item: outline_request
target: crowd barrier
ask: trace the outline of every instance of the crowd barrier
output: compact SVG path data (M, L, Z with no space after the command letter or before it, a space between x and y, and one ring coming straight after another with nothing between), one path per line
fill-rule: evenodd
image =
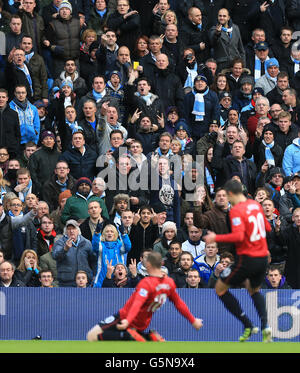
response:
M85 289L69 288L1 288L0 293L0 340L29 340L39 335L45 340L84 340L87 332L93 325L116 312L124 304L134 289L97 289L89 288ZM195 331L192 327L175 309L169 301L155 313L152 320L151 327L158 330L167 340L174 341L237 341L242 331L242 326L224 307L216 295L213 289L178 289L178 292L185 301L194 315L203 319L204 325L200 331ZM269 321L272 328L275 341L287 341L300 342L300 290L264 290L268 312ZM242 306L256 326L260 324L251 299L245 289L231 290L238 298ZM261 340L261 333L252 337L251 340L256 341Z

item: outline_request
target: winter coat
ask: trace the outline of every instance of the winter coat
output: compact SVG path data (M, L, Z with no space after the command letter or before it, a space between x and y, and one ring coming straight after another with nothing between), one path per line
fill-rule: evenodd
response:
M35 53L34 54L31 58L28 65L30 70L30 74L32 79L33 89L33 103L37 100L46 99L48 99L48 89L47 82L48 76L45 63L43 58L40 54Z
M30 141L32 141L36 144L38 143L40 131L40 121L37 108L28 101L25 110L18 105L13 99L9 104L10 108L16 111L18 115L19 119L20 126L21 138L20 143L25 144Z
M42 42L44 39L44 28L45 30L44 22L43 18L36 12L38 11L34 11L33 16L29 13L23 10L19 10L18 13L20 16L22 20L22 31L23 31L25 35L30 35L32 38L34 50L39 54L42 55Z
M40 287L41 284L39 280L39 272L36 268L36 270L28 269L24 271L23 271L16 269L14 275L14 277L22 282L28 287Z
M295 138L292 143L291 145L287 146L287 147L284 152L283 160L282 161L282 165L285 175L288 176L300 171L300 138Z
M221 71L221 67L228 67L229 63L235 58L242 58L245 62L245 53L239 29L239 27L231 22L229 26L233 28L232 33L230 38L225 31L221 31L220 35L215 32L216 26L212 27L209 32L209 36L210 42L214 50L214 57L217 61L218 67Z
M76 273L80 270L84 270L87 274L88 280L90 284L96 272L96 255L93 251L91 242L87 240L83 237L80 234L76 243L73 243L71 248L67 251L64 250L68 238L65 234L63 237L56 241L53 247L52 256L56 260L59 285L61 287L76 287L75 279Z
M285 274L288 284L294 289L300 289L300 253L299 249L300 245L300 236L299 229L292 223L287 229L281 230L277 237L280 244L287 245L288 250L287 253L287 258L285 268Z
M33 102L33 98L31 88L26 76L24 72L18 68L17 67L13 62L7 62L4 70L6 83L6 88L8 92L9 100L12 100L14 97L14 91L16 86L19 85L24 85L26 88L27 94L27 98L28 100ZM32 80L32 77L30 68L26 62L25 63ZM32 84L32 88L33 90L33 86Z
M54 145L52 149L42 145L42 147L35 152L30 156L28 166L32 180L35 185L35 188L41 192L42 192L42 188L44 184L49 180L53 173L60 154Z
M107 262L111 263L112 267L120 263L126 265L126 254L130 251L131 247L131 243L128 235L126 234L122 235L121 239L119 238L115 241L101 241L101 233L94 233L92 240L92 245L93 251L97 256L97 270L95 278L93 287L102 287L103 281L105 279L107 272Z
M19 147L21 139L20 127L19 120L18 116L15 110L14 110L7 104L4 110L0 111L0 142L1 146L7 147L9 153L12 157L16 157L19 151Z
M177 288L183 288L187 285L186 284L187 273L180 268L182 267L180 267L170 274L169 275L174 281L176 285Z
M259 87L263 89L265 95L267 95L271 90L275 88L276 84L276 82L271 79L265 74L257 80L255 84L255 88Z
M55 174L53 174L47 181L43 186L42 195L43 200L47 202L49 206L50 211L53 211L57 209L59 205L58 199L59 195L63 190L61 189L62 187L56 182L57 178ZM73 176L69 174L66 183L66 189L67 189L71 190L72 194L75 192L75 185L76 181L73 177Z
M214 271L216 267L219 263L220 258L218 254L216 257L216 260L213 266L214 267L211 267L207 264L205 260L206 254L204 253L194 258L194 263L193 268L196 268L200 274L201 280L202 281L207 285L212 272L214 272Z
M289 4L286 10L287 17L289 21L290 25L293 29L294 30L300 30L300 1L298 0L290 0Z
M70 219L74 219L76 220L81 219L85 219L89 217L88 210L88 203L92 201L98 201L102 209L102 216L108 219L109 217L107 209L103 199L100 198L94 195L91 195L86 198L78 193L68 198L65 205L61 216L61 220L64 224Z
M140 27L141 29L140 20L140 14L134 14L124 19L123 15L121 15L117 10L110 15L107 20L107 27L117 32L117 41L118 45L123 46L128 46L129 50L133 50L135 46L135 42L140 33ZM129 9L128 12L132 11L132 9Z
M262 142L262 138L258 139L256 136L253 145L253 151L254 161L256 165L259 171L266 160L265 155L265 146ZM273 156L274 157L275 167L280 167L282 163L283 152L280 146L274 142L274 146L270 149Z
M131 243L132 247L127 257L127 265L129 265L131 259L136 259L137 263L140 259L141 253L144 249L153 249L154 242L159 236L158 225L151 222L149 226L145 228L138 222L136 225L133 224L130 231L129 236Z
M188 47L194 49L196 59L198 63L204 63L209 58L210 54L210 48L207 30L206 29L206 24L202 25L202 29L200 30L197 25L193 24L188 18L182 25L180 32L180 37L183 44L186 48ZM200 44L201 42L205 43L205 49L203 50L200 49Z
M199 138L208 133L209 125L213 120L219 121L220 113L220 109L219 100L217 95L214 91L210 90L204 97L205 113L204 117L202 121L196 121L196 116L192 113L194 105L195 100L195 96L193 92L189 92L184 98L185 118L188 124L191 131L192 137L198 140Z
M272 287L271 283L270 282L267 277L265 278L263 283L262 284L261 288L264 289L291 289L291 288L287 282L286 278L287 277L283 276L282 277L279 284L277 288Z
M85 151L83 155L78 149L70 147L67 150L63 152L59 158L60 161L63 160L67 162L69 166L70 170L70 174L76 179L83 177L87 177L91 180L93 180L96 174L97 169L96 168L97 153L90 148L89 146L85 145Z

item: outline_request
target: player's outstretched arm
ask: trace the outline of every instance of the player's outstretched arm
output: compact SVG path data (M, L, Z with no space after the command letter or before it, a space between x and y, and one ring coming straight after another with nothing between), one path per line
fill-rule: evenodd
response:
M199 330L203 325L203 320L198 318L196 318L192 325L196 330Z

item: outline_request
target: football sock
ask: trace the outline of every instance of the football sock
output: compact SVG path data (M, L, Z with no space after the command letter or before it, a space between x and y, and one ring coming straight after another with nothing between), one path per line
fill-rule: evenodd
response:
M241 308L239 303L237 299L228 291L226 293L220 296L219 297L222 302L229 312L231 312L236 318L242 322L245 328L252 328L252 323Z
M256 292L251 296L255 307L260 318L261 322L261 328L262 330L266 328L268 326L267 323L267 313L266 309L265 298L260 292Z

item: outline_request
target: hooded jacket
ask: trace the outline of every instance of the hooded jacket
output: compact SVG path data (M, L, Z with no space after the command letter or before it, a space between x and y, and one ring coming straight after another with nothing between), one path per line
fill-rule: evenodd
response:
M282 163L282 166L286 176L290 176L296 172L300 171L300 138L298 137L293 140L292 144L288 146L285 150Z

